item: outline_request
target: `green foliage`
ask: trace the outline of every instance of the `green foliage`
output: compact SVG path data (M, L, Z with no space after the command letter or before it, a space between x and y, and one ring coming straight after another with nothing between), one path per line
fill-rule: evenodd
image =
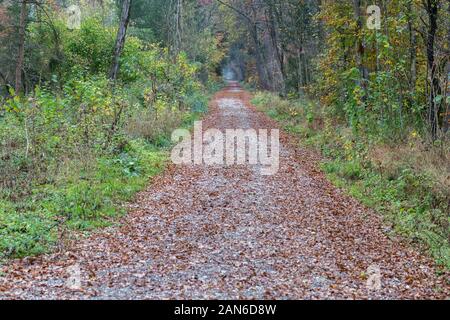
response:
M316 60L318 68L317 81L310 88L331 111L340 122L344 122L357 134L376 137L387 142L394 140L405 141L411 128L419 132L424 139L430 138L423 133L429 131L427 120L429 110L429 68L427 64L427 41L421 41L419 34L425 20L422 5L419 1L402 0L383 4L383 28L379 30L371 30L359 27L354 18L354 8L350 2L336 1L322 7L321 12L317 17L323 24L326 31L324 52ZM439 112L439 127L445 122L445 104L442 96L437 95L435 103L442 106ZM447 29L438 22L439 28L435 46L439 46L440 41L448 47L446 39ZM439 14L439 21L448 21L448 10L442 4ZM446 57L439 58L436 52L436 61L442 70L446 69ZM444 70L440 80L442 89L446 87L446 72ZM357 61L358 55L361 61Z
M207 96L203 95L198 92L196 92L186 97L184 102L194 114L197 113L205 113L208 109L208 100Z
M366 136L356 133L352 129L337 123L330 112L306 99L287 101L269 93L257 93L252 102L260 109L276 120L280 121L286 130L301 137L304 144L315 147L321 151L325 158L321 166L333 183L346 190L365 205L375 209L384 216L395 232L428 249L439 264L450 268L450 246L449 242L450 222L448 215L450 194L445 187L446 181L441 182L439 179L446 176L445 165L448 161L448 152L444 152L444 157L432 154L430 151L414 150L414 140L403 146L384 146L373 134ZM422 158L427 163L441 163L441 165L434 164L429 171L425 171L425 166L418 161ZM411 132L411 139L416 139L417 133ZM443 148L448 151L449 146L440 146L436 149ZM393 154L395 158L389 158L388 154ZM399 152L406 153L398 157Z
M194 119L207 110L208 99L203 84L198 80L199 64L191 62L183 51L174 57L169 50L135 37L128 36L120 62L119 81L113 86L107 77L111 62L116 30L116 26L105 26L100 16L92 15L84 19L79 30L67 30L62 21L54 17L48 22L52 24L30 23L28 43L49 46L41 54L33 55L33 61L43 69L39 73L44 81L28 95L15 95L11 89L11 96L0 105L0 257L18 257L43 253L64 242L68 230L87 230L111 224L123 211L121 204L129 200L148 183L149 179L163 170L167 159L167 147L171 145L170 136L173 129L191 125Z
M8 201L0 202L0 232L2 236L0 243L0 251L6 254L16 256L32 255L44 252L61 240L58 233L64 228L87 230L96 227L108 225L111 219L122 213L120 203L131 199L133 195L147 184L149 178L159 173L164 167L168 155L143 142L134 141L123 154L113 157L106 157L98 159L89 170L70 170L70 177L53 184L35 186L31 196L22 200L24 208L20 209L20 203ZM73 166L80 166L78 160Z
M112 56L115 40L115 36L116 32L115 28L108 28L103 26L100 17L93 16L84 20L79 30L66 31L63 41L63 50L66 56L65 65L65 69L68 70L73 66L90 73L106 73L109 69L112 60Z
M50 217L42 214L28 213L14 214L15 209L13 204L2 201L0 204L0 249L3 255L14 255L18 256L38 254L44 252L48 244L54 242L56 238L55 230L49 228L55 224Z

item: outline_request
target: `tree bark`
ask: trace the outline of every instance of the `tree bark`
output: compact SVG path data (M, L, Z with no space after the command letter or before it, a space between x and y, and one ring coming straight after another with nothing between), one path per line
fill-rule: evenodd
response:
M280 87L276 89L282 92L283 95L285 95L285 83L286 75L284 63L284 53L281 47L281 42L279 38L278 31L278 26L275 17L275 15L279 16L276 8L273 3L268 3L269 8L268 11L267 23L274 53L278 66Z
M408 22L408 26L410 38L410 86L409 91L410 89L410 94L414 95L416 90L417 74L417 37L415 29L414 31L413 15L412 0L408 0L407 4L407 8L408 16L407 14ZM411 96L411 101L413 98Z
M444 121L444 132L448 132L450 129L450 104L449 104L446 99L446 107ZM445 84L446 86L446 97L443 98L445 99L450 98L450 63L448 60L447 62L447 71ZM448 19L447 22L447 58L450 53L450 22ZM450 16L450 0L448 0L447 3L447 14L449 18Z
M114 52L113 61L110 72L110 80L116 81L119 69L119 62L121 54L125 44L126 34L130 18L130 11L132 0L123 0L122 4L122 8L120 22L115 45Z
M3 81L3 85L5 90L5 95L9 95L8 89L9 91L9 86L8 86L9 84L7 79L0 71L0 77Z
M433 141L436 140L439 128L439 105L436 101L436 98L441 92L438 76L438 70L435 58L435 43L438 26L437 24L438 16L438 0L427 0L426 5L426 9L428 16L429 23L428 27L427 46L427 60L430 84L428 117L430 128L431 137Z
M257 69L259 77L259 81L261 86L264 90L269 90L270 88L269 84L268 83L268 77L266 69L266 62L265 62L261 52L261 46L258 37L257 30L256 26L251 26L250 29L251 29L251 33L255 48L256 61L257 65Z
M257 15L256 10L253 6L251 7L252 11L253 19L248 18L247 22L248 22L250 34L254 44L257 68L259 78L259 82L261 86L264 90L271 90L272 88L269 83L269 73L267 69L267 63L265 58L263 54L263 49L258 36L258 29L257 25L255 21L257 21L256 17Z
M303 62L301 55L302 55L301 50L303 49L299 48L297 50L297 60L298 64L297 73L298 80L297 78L298 88L298 92L301 94L305 93L304 92L304 88L303 71L302 60Z
M175 53L178 54L182 49L182 23L183 9L183 5L182 0L177 0L176 6L175 21L174 45Z
M19 42L17 60L16 64L15 77L15 89L17 95L22 91L23 85L22 75L23 71L24 64L25 46L25 31L26 27L27 9L27 0L23 0L21 4L20 16L19 25L19 33L18 37Z
M361 0L353 0L354 13L354 17L357 23L357 28L358 38L356 42L356 65L360 72L360 79L358 83L363 90L364 91L364 95L363 99L366 101L367 97L368 72L367 69L364 65L363 58L364 60L365 49L363 40L363 36L358 34L363 30L363 22L361 8Z

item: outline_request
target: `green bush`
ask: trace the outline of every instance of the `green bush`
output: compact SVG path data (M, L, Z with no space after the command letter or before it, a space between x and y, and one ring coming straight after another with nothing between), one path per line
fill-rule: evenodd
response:
M66 59L64 65L64 70L69 71L74 66L82 70L93 74L106 73L109 69L112 59L116 31L114 27L108 28L102 25L100 17L93 16L85 19L82 24L80 29L65 32L63 39L63 51L66 55Z
M106 27L97 16L85 18L79 30L67 31L59 21L55 25L59 34L61 48L52 48L66 57L47 70L48 83L44 81L25 97L11 93L12 98L6 99L0 107L0 257L18 257L42 253L63 242L66 229L88 230L110 224L123 212L121 203L129 200L164 168L172 131L177 128L191 125L198 115L206 111L208 101L204 87L197 78L199 66L188 59L184 52L175 57L170 55L168 49L144 42L131 36L127 39L122 57L118 82L113 86L107 78L117 28ZM31 22L30 27L30 43L51 43L55 39L46 38L46 31Z

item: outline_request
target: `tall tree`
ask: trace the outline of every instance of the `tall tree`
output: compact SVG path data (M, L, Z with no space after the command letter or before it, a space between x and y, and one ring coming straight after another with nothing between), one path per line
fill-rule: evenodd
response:
M182 30L183 8L183 0L176 0L175 7L174 22L174 26L175 30L174 31L173 48L175 53L179 53L181 51L182 47L183 35L182 37L183 32Z
M448 60L447 63L447 75L446 84L447 90L446 105L444 124L444 129L446 132L450 130L450 103L448 103L448 99L450 98L450 63ZM447 32L447 57L450 57L450 0L448 0L447 3L447 20Z
M439 128L439 105L441 104L436 101L436 97L441 93L440 83L438 77L438 66L435 57L435 48L436 36L438 29L439 0L426 0L424 3L428 18L427 43L426 42L427 53L428 73L430 84L429 89L429 104L428 117L431 133L432 140L436 140Z
M121 17L115 45L114 50L113 62L111 67L110 74L110 80L116 81L119 69L119 63L121 54L125 43L126 35L127 30L130 19L130 11L132 0L123 0L122 3Z
M410 40L409 46L410 56L410 94L414 94L416 90L417 74L417 39L416 32L414 28L414 17L413 4L413 0L407 0L407 18L408 28ZM410 98L413 99L413 97Z
M368 98L367 97L368 71L364 64L365 46L364 42L363 27L363 19L361 10L361 6L362 0L353 0L354 16L356 23L357 30L356 31L357 35L356 44L356 56L355 54L357 67L360 73L359 86L363 89L364 93L364 99Z
M17 95L22 91L23 87L23 81L22 76L24 67L25 45L25 32L26 28L27 10L27 0L22 0L21 5L19 22L18 45L18 50L16 66L15 75L15 90Z

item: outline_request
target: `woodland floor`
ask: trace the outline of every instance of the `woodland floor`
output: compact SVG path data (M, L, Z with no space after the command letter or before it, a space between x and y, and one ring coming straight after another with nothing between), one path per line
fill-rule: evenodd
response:
M281 132L280 172L272 176L262 176L256 166L172 166L161 176L155 179L146 191L140 193L119 226L107 228L73 242L64 252L12 261L0 269L0 299L349 299L448 298L449 289L444 275L437 276L432 260L398 239L390 236L379 215L367 209L332 185L317 168L320 158L311 151L295 145L292 138ZM249 104L250 93L231 87L218 93L212 101L209 114L204 120L204 128L277 128L276 124ZM80 264L82 285L81 290L71 290L66 285L68 276L67 267ZM367 290L368 268L371 264L381 268L382 290Z

